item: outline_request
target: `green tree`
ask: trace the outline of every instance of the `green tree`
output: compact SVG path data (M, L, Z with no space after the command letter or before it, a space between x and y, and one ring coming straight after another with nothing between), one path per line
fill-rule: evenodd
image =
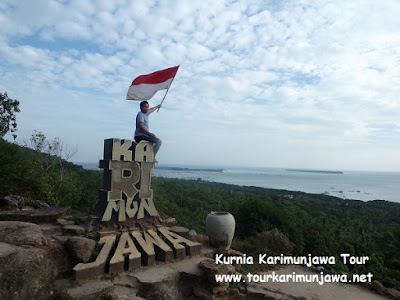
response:
M37 131L35 130L31 137L29 147L34 150L34 157L41 167L43 173L49 177L49 182L53 189L54 204L58 205L65 200L64 196L70 192L67 188L68 187L72 189L75 187L69 173L70 173L68 160L74 156L77 152L77 147L73 148L66 144L59 138L55 138L52 140L48 140L42 131ZM79 202L78 192L71 193L76 196L72 202Z
M7 92L3 93L5 94L0 93L0 138L5 137L3 136L9 132L13 133L14 141L17 136L14 132L17 130L16 115L17 112L20 112L19 105L19 101L8 97Z
M47 175L42 172L40 167L36 161L31 159L31 158L23 148L15 144L0 138L0 160L1 164L0 171L0 197L12 194L21 195L31 200L40 199L47 202L51 200L51 192L52 188L48 182L49 180Z

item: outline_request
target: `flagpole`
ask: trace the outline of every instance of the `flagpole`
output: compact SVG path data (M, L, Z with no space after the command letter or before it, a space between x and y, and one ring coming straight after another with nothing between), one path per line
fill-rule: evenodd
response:
M161 106L162 104L163 103L166 96L168 92L173 80L172 79L171 83L168 88L160 104ZM160 109L160 106L157 111L157 113Z
M166 96L169 90L170 86L171 86L173 81L175 77L176 76L174 76L171 81L170 85L169 85L167 90L160 104L161 106L162 104L163 103ZM160 106L157 111L158 113L160 109ZM181 65L178 65L178 69L180 66Z

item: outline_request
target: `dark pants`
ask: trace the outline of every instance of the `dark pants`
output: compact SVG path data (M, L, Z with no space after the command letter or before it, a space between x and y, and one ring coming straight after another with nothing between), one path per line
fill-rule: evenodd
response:
M150 136L135 136L135 141L138 143L143 140L145 140L151 142L155 144L159 142L161 140L156 137Z

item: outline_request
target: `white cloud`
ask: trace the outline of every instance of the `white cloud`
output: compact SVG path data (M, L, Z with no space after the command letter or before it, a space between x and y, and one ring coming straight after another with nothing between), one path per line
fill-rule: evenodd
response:
M317 167L336 168L398 170L400 166L394 155L399 146L400 70L398 50L400 46L400 3L396 1L328 1L195 1L69 1L41 0L34 3L19 1L3 1L0 5L0 74L2 78L0 88L21 101L22 110L19 124L21 138L34 128L79 144L78 160L94 161L102 153L101 139L113 136L131 137L138 103L125 101L126 89L135 76L179 64L180 69L161 112L151 117L152 129L165 139L160 158L168 163L182 162L204 164L245 164L270 166ZM162 100L164 92L160 92L151 101L152 105ZM212 150L198 150L208 143L213 145ZM366 155L355 155L359 149L366 149Z

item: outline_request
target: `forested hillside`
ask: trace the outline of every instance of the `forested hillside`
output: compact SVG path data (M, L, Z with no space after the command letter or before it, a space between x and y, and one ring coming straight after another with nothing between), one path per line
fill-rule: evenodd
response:
M356 273L372 273L375 279L379 280L386 285L400 289L400 204L386 201L365 201L345 200L325 195L232 185L195 180L187 180L160 178L153 177L154 202L159 213L175 217L180 225L195 229L199 233L205 233L205 218L209 212L219 210L228 211L235 217L237 225L233 247L248 254L266 253L277 255L281 253L297 255L333 255L337 257L337 264L326 268ZM70 206L75 214L89 214L97 201L98 192L102 182L102 172L88 170L51 155L41 153L0 139L0 197L15 194L25 197L26 201L40 199L53 205ZM354 266L341 264L340 253L347 253L357 256L369 256L371 260L365 265Z

